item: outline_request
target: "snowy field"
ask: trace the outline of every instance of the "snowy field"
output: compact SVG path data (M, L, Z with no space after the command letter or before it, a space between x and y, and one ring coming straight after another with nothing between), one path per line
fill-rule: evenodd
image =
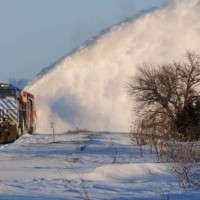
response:
M14 143L0 146L0 170L1 174L0 179L0 199L5 200L29 200L35 199L39 200L68 199L100 199L131 200L136 199L140 200L144 199L153 200L159 199L160 200L174 199L181 200L199 200L200 192L196 191L188 190L187 191L180 189L177 180L169 173L169 166L162 163L157 163L154 155L150 154L148 147L144 148L143 157L140 156L140 150L139 146L131 145L129 133L90 132L83 132L81 133L68 133L56 135L54 144L52 135L43 135L37 134L32 136L28 135L22 137Z

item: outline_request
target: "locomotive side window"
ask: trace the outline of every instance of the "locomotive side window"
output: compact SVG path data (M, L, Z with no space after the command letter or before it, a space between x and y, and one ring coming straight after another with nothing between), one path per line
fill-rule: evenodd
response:
M16 91L15 90L7 89L2 89L4 90L0 90L0 97L16 97Z

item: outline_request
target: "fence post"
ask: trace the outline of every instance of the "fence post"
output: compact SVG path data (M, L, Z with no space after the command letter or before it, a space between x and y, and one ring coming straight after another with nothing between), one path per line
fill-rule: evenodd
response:
M51 127L53 131L53 142L55 142L55 134L54 125L52 121L51 123Z

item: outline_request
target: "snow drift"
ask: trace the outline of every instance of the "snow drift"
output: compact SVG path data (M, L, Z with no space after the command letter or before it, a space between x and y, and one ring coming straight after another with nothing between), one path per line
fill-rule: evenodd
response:
M129 76L134 72L137 65L143 62L151 62L155 63L170 62L176 59L181 59L187 50L193 50L198 52L200 49L200 8L198 0L180 0L172 2L166 6L141 15L133 19L113 27L106 33L91 41L86 45L81 47L76 51L69 55L57 61L56 64L49 69L44 74L39 76L31 83L25 89L32 93L36 96L38 112L38 125L37 132L44 133L50 131L50 123L54 121L56 131L61 132L76 128L76 127L97 130L129 131L131 123L131 103L125 92L124 86L127 81Z

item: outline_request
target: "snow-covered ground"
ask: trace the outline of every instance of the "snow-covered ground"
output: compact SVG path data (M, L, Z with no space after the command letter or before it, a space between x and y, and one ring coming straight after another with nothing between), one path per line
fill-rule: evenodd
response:
M179 188L176 178L171 175L169 169L169 165L157 162L155 156L150 153L147 147L144 148L143 157L140 156L140 147L131 144L129 133L91 132L83 132L81 133L68 133L56 135L54 144L52 134L46 135L37 134L32 136L28 135L22 137L18 140L11 144L0 146L0 199L5 200L28 200L33 199L42 200L46 199L50 200L55 199L108 199L131 200L136 199L140 200L144 199L153 200L159 199L160 200L172 199L181 200L199 200L200 192L196 191L185 191Z

